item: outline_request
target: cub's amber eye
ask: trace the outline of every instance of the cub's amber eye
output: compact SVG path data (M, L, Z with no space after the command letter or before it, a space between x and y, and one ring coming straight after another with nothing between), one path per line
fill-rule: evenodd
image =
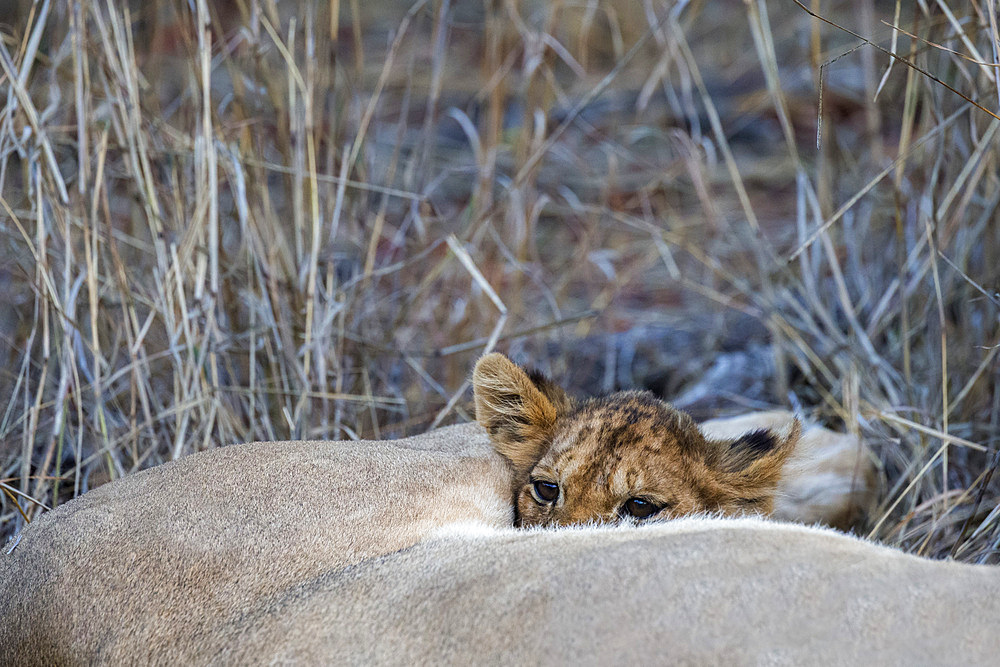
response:
M642 498L630 498L623 504L621 512L622 516L626 516L638 519L645 519L659 512L664 507Z
M538 501L542 503L550 503L556 500L559 495L559 485L555 483L543 480L534 480L532 484L535 496Z

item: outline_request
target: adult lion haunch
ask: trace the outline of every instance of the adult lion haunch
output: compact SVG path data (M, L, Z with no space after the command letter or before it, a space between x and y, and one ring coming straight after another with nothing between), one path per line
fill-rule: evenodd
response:
M398 441L370 443L262 443L213 450L137 474L92 491L33 522L8 554L0 554L0 657L14 664L143 662L166 664L299 661L327 663L392 662L592 662L638 658L697 662L895 659L983 661L999 648L989 627L995 620L1000 583L995 569L925 561L829 532L750 520L688 519L649 527L532 532L511 530L510 471L479 426L465 424Z
M256 613L212 629L203 648L224 662L277 662L388 664L695 664L700 665L785 664L796 665L995 664L1000 638L996 631L1000 574L996 569L922 560L825 530L752 519L686 519L634 529L590 528L532 532L499 531L473 536L444 537L305 582L260 606ZM181 660L201 660L203 651L179 654Z

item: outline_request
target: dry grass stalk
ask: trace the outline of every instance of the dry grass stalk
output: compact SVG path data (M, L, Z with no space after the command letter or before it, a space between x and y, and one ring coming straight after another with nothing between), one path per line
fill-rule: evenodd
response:
M0 25L0 282L0 332L7 368L0 376L0 533L9 534L43 507L54 506L106 480L201 449L257 439L392 436L469 416L467 376L476 356L500 344L590 392L643 382L680 397L732 346L768 344L775 364L766 389L750 397L730 391L730 405L790 404L864 435L875 446L884 480L883 499L869 526L873 536L914 552L994 562L1000 545L1000 479L996 475L1000 407L996 355L1000 340L1000 264L996 2L866 3L800 3L801 10L756 0L741 15L722 3L606 0L582 4L495 1L482 9L446 0L410 3L276 3L266 0L182 3L18 2ZM761 321L760 334L731 326L733 312Z

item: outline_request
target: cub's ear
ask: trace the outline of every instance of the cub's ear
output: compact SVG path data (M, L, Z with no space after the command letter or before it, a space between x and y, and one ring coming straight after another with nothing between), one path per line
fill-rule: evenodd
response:
M501 354L492 353L480 358L473 373L476 419L489 433L494 449L511 463L518 473L527 473L542 456L559 417L570 409L572 404L564 391L539 373L526 371Z
M706 458L706 463L736 492L743 498L769 499L762 504L769 508L786 461L798 443L802 428L798 419L793 419L785 423L751 431L733 440L708 442L710 454Z
M574 407L574 402L563 389L541 372L534 369L524 369L530 380L541 393L551 402L557 413L557 418L561 417L569 413Z

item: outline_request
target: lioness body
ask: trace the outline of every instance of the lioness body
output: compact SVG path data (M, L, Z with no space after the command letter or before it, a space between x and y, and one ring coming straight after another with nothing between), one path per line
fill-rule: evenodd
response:
M170 656L175 643L198 645L212 626L251 612L263 601L317 575L411 546L442 526L469 521L500 528L513 521L506 495L509 484L506 468L476 425L461 425L399 440L376 442L274 442L226 447L190 456L104 485L32 521L8 556L0 553L0 656L34 657L41 664L54 654L72 663L108 655ZM53 628L60 629L59 641L53 642Z
M147 662L163 663L262 662L292 658L331 662L489 659L543 661L537 650L569 656L598 642L602 648L591 655L689 655L725 648L682 643L664 654L655 633L630 644L644 619L662 618L682 635L699 623L719 627L704 611L742 579L737 610L770 604L783 570L846 553L833 567L850 579L849 568L909 558L826 533L812 554L781 560L786 532L757 524L708 521L697 531L727 533L697 538L716 545L715 551L686 546L690 533L666 527L651 531L537 533L512 530L510 469L479 425L465 424L398 441L262 443L215 449L109 483L34 520L9 553L0 552L0 657L15 664ZM946 578L958 571L952 597L978 601L993 582L991 571L914 561ZM902 574L874 594L874 606L903 603L891 586L918 583ZM774 538L767 563L743 550ZM805 575L787 593L789 601L808 592ZM798 615L821 614L807 595ZM701 601L680 617L677 605L682 600ZM934 610L920 631L945 622ZM753 537L739 538L741 527L755 527ZM766 564L766 586L753 584ZM720 588L708 590L705 583L719 577ZM446 536L468 530L480 535Z
M331 567L278 591L258 579L236 596L208 597L200 585L165 608L153 609L147 601L162 593L163 569L145 572L152 581L143 587L137 573L124 596L118 578L78 566L69 591L96 597L66 596L42 615L29 614L32 625L19 621L22 610L5 609L0 651L15 664L92 663L221 664L624 664L992 664L1000 648L995 621L1000 608L1000 570L924 560L828 531L751 519L690 519L646 526L527 531L491 528L434 537L406 549L347 566ZM37 600L27 597L29 610L42 607ZM82 589L82 579L95 580L100 584ZM40 578L43 571L19 571Z
M279 662L357 664L550 664L835 665L994 664L1000 647L995 621L1000 610L1000 571L993 568L929 561L828 531L750 519L689 519L637 527L580 528L534 532L509 530L431 540L347 570L331 572L304 583L262 607L260 613L221 627L210 639L210 647L227 662Z

